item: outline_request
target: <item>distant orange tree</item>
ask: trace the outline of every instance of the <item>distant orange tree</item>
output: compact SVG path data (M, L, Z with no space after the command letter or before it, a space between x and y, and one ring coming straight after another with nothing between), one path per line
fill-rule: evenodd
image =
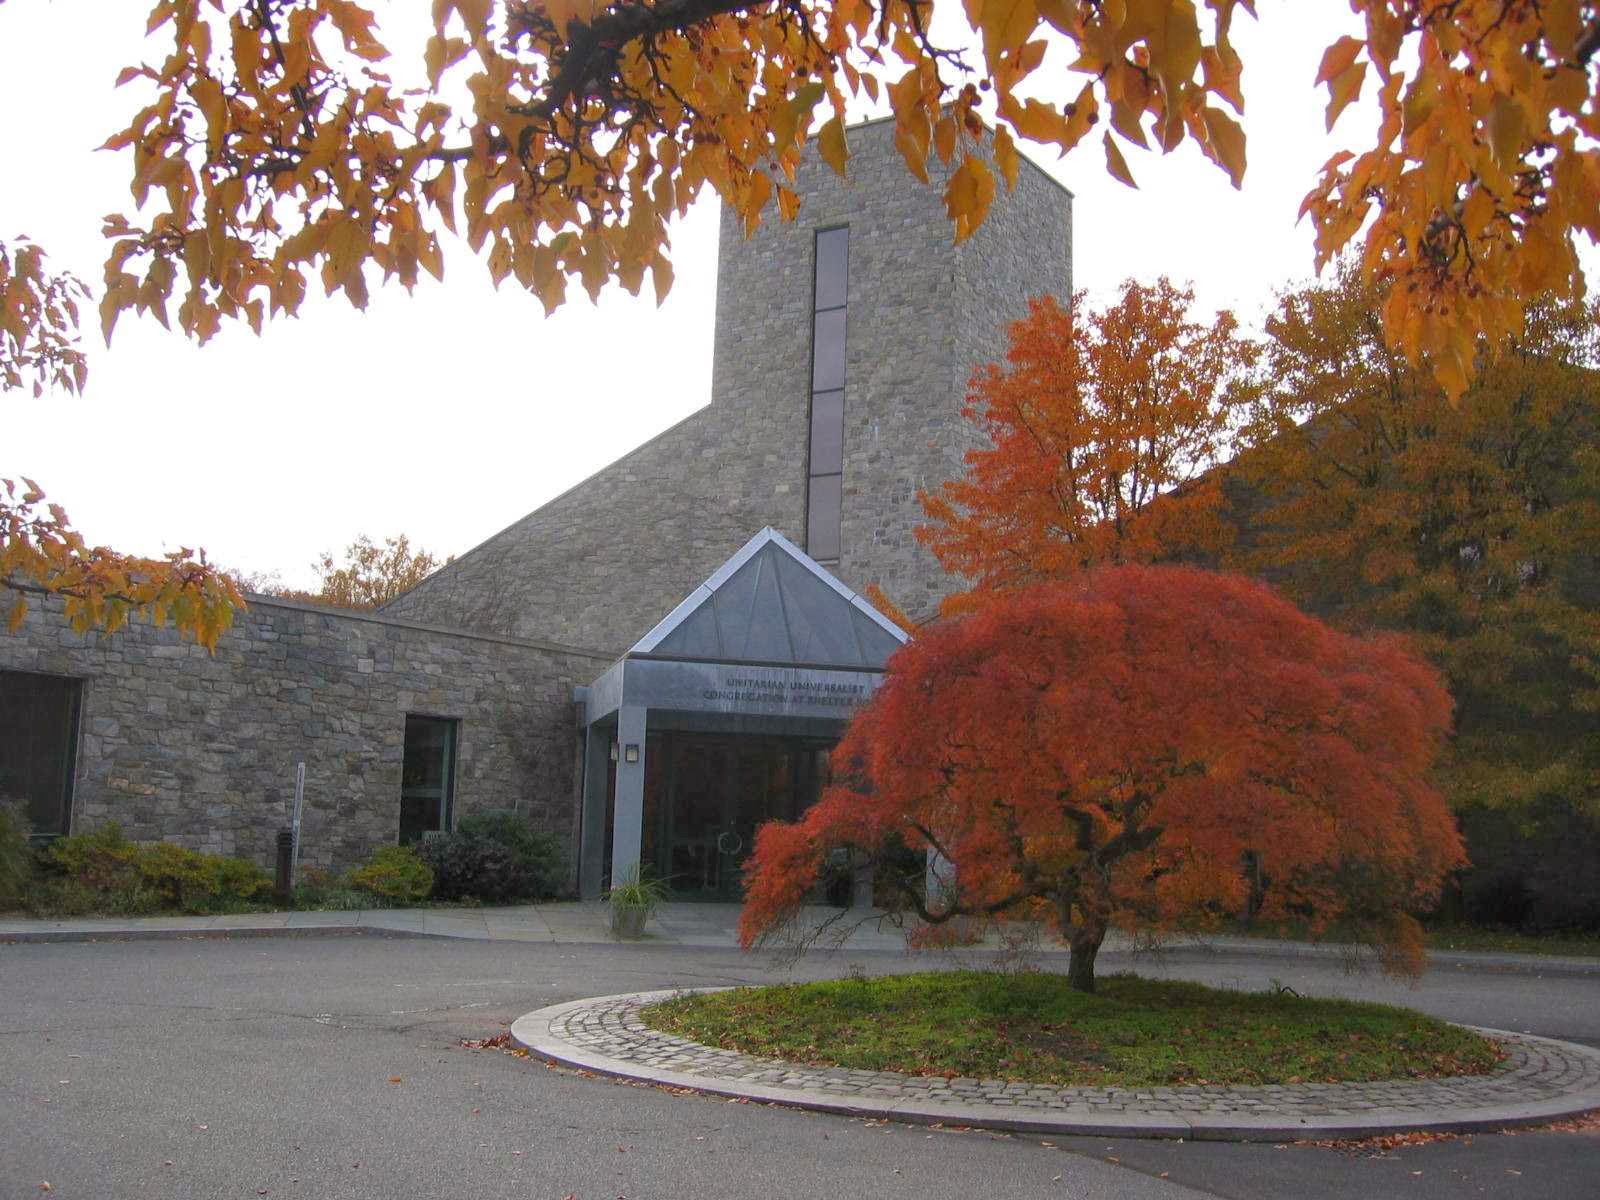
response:
M453 556L440 560L426 550L412 550L408 537L403 534L385 539L381 546L364 533L346 547L342 563L329 550L322 553L312 567L321 578L321 586L313 592L283 586L276 574L262 575L234 574L243 588L279 598L351 609L377 609L418 584L440 566L452 560Z
M1395 971L1415 973L1421 962L1421 931L1411 913L1432 903L1445 875L1463 862L1461 841L1428 772L1450 726L1450 699L1434 671L1390 638L1354 638L1309 617L1256 581L1185 567L1102 567L995 598L975 614L933 624L891 659L883 686L852 723L833 757L835 780L799 822L764 825L747 871L740 937L746 949L789 930L834 851L847 848L883 864L879 885L894 909L921 918L925 934L956 918L1041 919L1057 927L1070 946L1069 982L1092 992L1096 954L1112 924L1140 933L1208 927L1240 908L1260 869L1264 915L1349 924ZM891 868L906 850L935 853L954 867L950 885L925 895L922 871Z
M316 600L334 606L363 609L379 608L415 586L443 564L426 550L413 551L405 534L387 538L381 546L363 534L346 548L344 564L337 563L330 552L323 552L316 566L323 583Z
M1255 394L1251 378L1258 351L1226 310L1207 323L1192 318L1193 293L1163 278L1149 285L1126 281L1117 302L1100 311L1089 310L1080 292L1065 309L1050 296L1030 302L1030 315L1012 324L1006 361L975 372L963 411L986 443L966 454L967 473L920 498L930 521L917 534L948 571L965 577L979 594L1059 577L1094 562L1134 562L1218 549L1226 535L1218 482L1205 474L1229 449L1231 432Z

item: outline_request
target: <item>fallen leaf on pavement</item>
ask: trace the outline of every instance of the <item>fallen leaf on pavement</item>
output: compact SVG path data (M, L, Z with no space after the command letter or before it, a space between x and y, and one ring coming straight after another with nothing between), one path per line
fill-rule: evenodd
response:
M402 1077L398 1075L389 1076L388 1083L396 1085L402 1083Z

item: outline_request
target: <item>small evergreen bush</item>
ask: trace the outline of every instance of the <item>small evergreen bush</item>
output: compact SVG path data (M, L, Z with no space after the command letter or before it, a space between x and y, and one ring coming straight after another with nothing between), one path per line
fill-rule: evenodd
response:
M521 814L504 809L466 816L458 824L457 833L504 845L522 865L528 876L526 889L515 898L547 899L557 896L566 888L566 858L561 840L549 834L535 831Z
M348 872L347 881L351 887L399 904L414 904L426 901L434 891L435 873L410 846L384 845L375 849L365 864Z
M462 818L456 830L423 839L417 850L435 872L435 897L442 900L499 903L550 897L559 893L565 882L564 855L556 839L532 830L519 814L499 810Z
M502 903L525 897L531 888L531 879L524 863L504 844L455 831L428 838L419 845L419 851L434 873L436 899L450 901L475 900L490 903Z

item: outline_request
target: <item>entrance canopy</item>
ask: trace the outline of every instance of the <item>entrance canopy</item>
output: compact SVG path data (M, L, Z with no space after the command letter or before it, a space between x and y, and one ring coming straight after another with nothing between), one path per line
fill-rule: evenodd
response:
M679 792L672 765L682 758L661 740L671 732L802 739L813 745L836 740L851 715L879 686L887 659L909 639L903 631L774 529L764 528L586 689L579 689L587 735L580 879L584 894L597 894L606 875L618 880L639 867L643 846L670 842L674 818L669 810ZM645 830L647 777L653 803L652 828ZM721 840L724 845L745 845L744 831ZM647 765L652 752L666 761ZM727 822L744 821L730 809Z

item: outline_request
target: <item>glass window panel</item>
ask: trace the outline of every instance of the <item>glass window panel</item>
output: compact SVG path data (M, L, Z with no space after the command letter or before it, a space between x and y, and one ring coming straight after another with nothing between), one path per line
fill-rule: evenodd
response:
M453 785L453 769L456 723L454 719L407 716L403 751L400 826L400 843L407 844L417 841L424 833L448 829Z
M778 573L797 662L851 667L861 665L861 656L851 626L848 601L788 555L782 555L778 562Z
M808 500L807 535L807 551L814 559L826 561L839 559L841 543L840 527L842 496L842 475L828 475L813 477L810 481Z
M848 257L848 230L844 228L821 231L816 236L815 310L843 307L847 301Z
M756 558L759 568L755 599L750 611L750 620L742 655L746 659L757 661L793 661L793 651L789 638L782 599L779 594L779 583L773 560L781 553L769 544Z
M900 642L860 610L852 606L851 615L868 667L882 667L890 656L901 647Z
M717 658L720 653L714 605L708 602L701 605L676 629L659 643L655 653L693 658Z
M759 556L747 562L714 593L712 600L715 610L722 653L732 659L740 656L750 618L750 611L754 598Z
M0 804L20 803L35 834L64 834L69 832L80 682L68 677L0 670Z
M842 472L843 414L843 391L818 392L812 398L809 472L814 475L823 474L834 474Z
M842 389L845 385L845 360L846 310L838 309L828 312L820 312L815 315L812 391L818 392Z

